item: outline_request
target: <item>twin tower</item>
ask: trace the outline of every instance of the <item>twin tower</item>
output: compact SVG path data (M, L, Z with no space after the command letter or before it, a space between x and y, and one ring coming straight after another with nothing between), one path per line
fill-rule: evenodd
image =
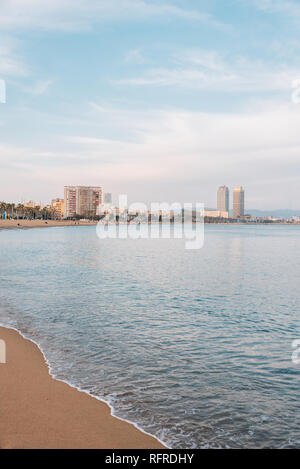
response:
M244 190L242 186L238 186L234 188L233 197L233 218L238 218L244 216L244 201L245 199L244 194ZM222 211L229 212L229 189L226 185L219 187L217 195L217 210Z

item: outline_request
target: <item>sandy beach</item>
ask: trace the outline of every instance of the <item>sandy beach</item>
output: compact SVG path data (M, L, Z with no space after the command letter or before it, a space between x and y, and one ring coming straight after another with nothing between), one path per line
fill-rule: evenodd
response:
M43 448L47 449L56 448L79 448L130 449L137 448L156 449L164 448L157 440L141 432L132 425L111 416L110 409L106 404L51 377L43 356L38 347L32 342L23 338L19 333L13 330L0 327L0 339L4 340L6 345L6 364L0 363L0 449L19 448Z
M96 225L98 222L90 221L85 221L81 220L76 222L69 220L4 220L0 219L0 229L23 229L36 228L49 227L72 226L85 226Z
M7 229L22 229L41 228L52 227L75 226L92 226L97 224L98 222L86 220L81 220L76 222L68 220L4 220L0 219L0 230ZM262 226L266 226L279 225L286 226L287 223L279 222L274 222L269 225L256 223L252 222L248 222L247 225ZM217 223L217 225L228 226L245 226L245 223L240 223L236 222L234 223ZM293 226L299 226L300 223L293 223ZM215 225L212 223L207 223L207 225Z

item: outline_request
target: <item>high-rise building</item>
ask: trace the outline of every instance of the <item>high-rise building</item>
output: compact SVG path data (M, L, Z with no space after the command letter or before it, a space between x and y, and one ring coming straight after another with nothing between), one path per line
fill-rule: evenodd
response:
M220 186L217 193L217 210L220 211L225 212L229 212L229 190L227 186L223 185L224 186Z
M81 216L87 218L94 217L96 216L99 205L103 203L102 187L78 186L65 186L64 191L64 214L65 218L72 218L76 216Z
M77 215L76 214L76 199L77 199L76 195L77 191L75 186L65 186L64 191L64 217L67 218L72 218Z
M241 185L234 188L233 197L233 218L236 218L244 216L244 190Z
M107 205L111 205L112 203L112 194L110 193L104 193L104 204Z

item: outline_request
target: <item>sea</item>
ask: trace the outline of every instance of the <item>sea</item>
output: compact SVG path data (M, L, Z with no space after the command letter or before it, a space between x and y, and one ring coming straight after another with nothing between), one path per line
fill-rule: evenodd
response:
M203 248L188 250L184 239L122 239L98 238L95 226L80 226L0 231L0 324L17 329L40 346L53 376L108 403L113 415L134 424L143 431L153 435L170 448L300 448L300 353L297 361L297 341L300 349L300 226L286 225L206 225Z

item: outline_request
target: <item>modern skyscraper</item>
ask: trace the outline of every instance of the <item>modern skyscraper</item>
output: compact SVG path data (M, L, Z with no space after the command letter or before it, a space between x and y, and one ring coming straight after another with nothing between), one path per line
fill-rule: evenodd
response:
M71 218L77 215L85 217L92 217L96 216L99 205L103 203L102 189L101 187L79 186L65 186L64 191L64 214L65 218Z
M220 211L225 212L229 212L229 190L227 186L224 185L219 187L217 195L217 210Z
M241 185L234 188L233 197L233 218L236 218L244 216L244 190Z

